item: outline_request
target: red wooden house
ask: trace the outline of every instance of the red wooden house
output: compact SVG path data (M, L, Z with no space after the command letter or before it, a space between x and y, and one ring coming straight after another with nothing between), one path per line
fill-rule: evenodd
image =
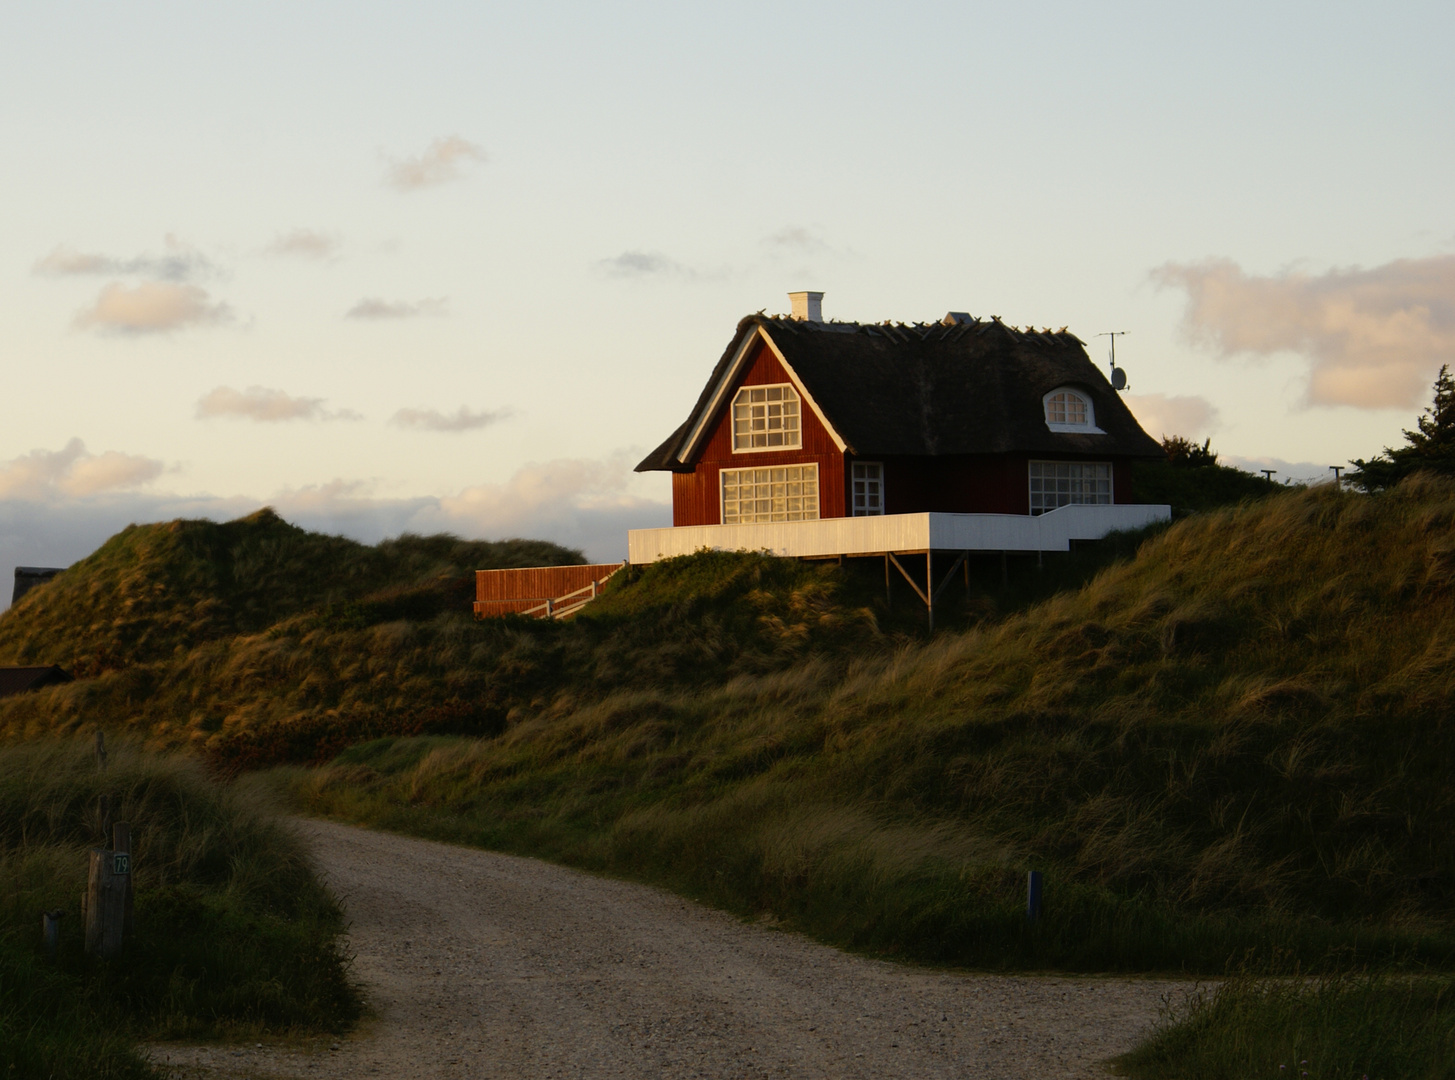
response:
M793 317L753 315L742 320L686 421L636 468L673 473L673 526L686 527L809 521L848 517L929 513L1036 516L1068 505L1111 506L1131 503L1130 463L1164 456L1160 445L1143 431L1077 337L1067 332L1016 328L954 312L938 322L913 325L825 323L818 312L821 294L798 293Z

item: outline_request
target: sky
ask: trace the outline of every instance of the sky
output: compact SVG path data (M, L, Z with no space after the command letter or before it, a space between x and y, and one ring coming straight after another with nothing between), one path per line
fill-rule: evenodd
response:
M730 5L571 3L92 3L6 5L0 36L0 582L14 565L68 565L126 524L185 516L225 520L268 504L299 525L373 541L405 531L552 538L605 562L625 555L625 529L669 523L670 482L631 467L682 421L743 314L787 311L790 290L823 290L825 316L849 321L936 320L952 309L1021 325L1070 327L1104 363L1109 330L1131 382L1126 399L1150 432L1210 439L1226 461L1305 480L1398 442L1424 405L1440 363L1455 359L1454 5L1429 3L742 3Z

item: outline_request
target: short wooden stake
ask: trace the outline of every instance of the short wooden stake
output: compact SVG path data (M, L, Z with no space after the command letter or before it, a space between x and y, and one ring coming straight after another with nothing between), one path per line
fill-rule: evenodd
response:
M121 950L124 922L124 883L116 879L117 853L102 849L91 849L85 908L85 949L87 953L105 958L114 957Z
M126 872L121 877L123 896L123 935L130 936L134 931L133 890L133 881L131 857L131 835L129 823L120 822L113 825L113 850L115 854L126 856Z
M104 732L98 728L95 734L95 753L99 770L104 770L106 766L108 756L105 745Z
M58 954L60 921L64 911L58 910L42 912L42 926L43 944L48 960L54 962Z
M1033 922L1037 921L1041 912L1042 890L1042 874L1038 871L1031 869L1028 873L1027 884L1027 895L1026 912L1028 921Z

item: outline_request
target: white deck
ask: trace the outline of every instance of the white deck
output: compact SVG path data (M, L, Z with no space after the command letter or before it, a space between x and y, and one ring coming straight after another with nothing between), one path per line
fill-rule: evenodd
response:
M1171 519L1169 505L1066 506L1040 516L1018 515L928 513L825 519L799 522L683 527L630 530L628 534L629 562L644 564L705 549L763 551L782 556L809 557L936 551L1067 551L1072 540L1095 540L1117 530L1130 530Z

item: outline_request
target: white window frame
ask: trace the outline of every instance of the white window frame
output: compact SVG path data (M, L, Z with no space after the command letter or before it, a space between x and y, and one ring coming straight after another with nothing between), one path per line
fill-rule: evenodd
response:
M1088 434L1105 434L1096 424L1093 403L1086 393L1073 387L1060 386L1043 396L1043 417L1049 430L1054 432ZM1062 395L1072 398L1085 408L1085 422L1057 421L1052 420L1054 412L1059 411L1063 417L1070 414L1064 406L1070 403L1063 398L1060 410L1057 409L1055 399Z
M797 463L786 465L722 469L719 474L720 522L724 524L755 524L767 522L818 520L820 516L821 495L817 463ZM743 481L746 476L750 485L750 499L755 505L752 511L743 513ZM727 497L731 485L734 495L732 500Z
M1028 489L1031 516L1038 516L1067 505L1112 505L1114 501L1114 471L1111 462L1084 462L1031 460L1028 467ZM1088 470L1104 470L1104 475L1086 475ZM1045 486L1048 479L1056 486L1048 492ZM1054 471L1049 477L1044 474L1048 468ZM1087 484L1094 485L1091 491L1087 490Z
M728 411L733 453L775 452L802 448L803 397L791 383L744 385L734 395ZM761 404L763 416L753 416L753 410ZM756 438L763 438L763 445L750 445ZM775 403L778 407L777 418L771 414ZM748 425L741 434L739 428L740 422ZM761 401L753 401L754 394L762 395ZM791 418L786 407L792 402ZM749 445L742 445L739 439L746 439ZM776 436L780 441L775 444L770 441ZM762 428L753 427L761 422Z
M882 462L866 461L853 461L851 465L849 500L850 500L850 516L881 516L885 514L885 500L884 467ZM865 504L862 508L859 501L861 493L858 486L862 483L865 487L863 493ZM877 499L877 507L869 505L873 499Z

